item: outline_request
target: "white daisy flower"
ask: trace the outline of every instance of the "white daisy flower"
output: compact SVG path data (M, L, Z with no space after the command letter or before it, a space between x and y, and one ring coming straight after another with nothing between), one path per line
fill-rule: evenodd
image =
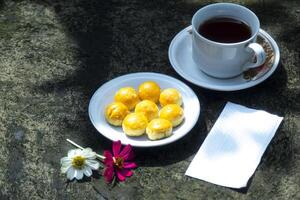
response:
M86 148L82 150L80 149L74 149L69 151L67 157L63 157L61 160L61 172L63 173L67 173L67 177L69 180L73 180L75 178L78 180L82 179L84 174L88 177L92 175L92 170L97 170L99 167L99 163L95 160L96 158L96 153L91 150L93 149L87 148Z

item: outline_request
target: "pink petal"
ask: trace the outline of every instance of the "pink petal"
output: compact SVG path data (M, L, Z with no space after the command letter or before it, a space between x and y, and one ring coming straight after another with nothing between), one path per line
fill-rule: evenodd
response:
M129 154L125 160L132 160L134 157L135 156L133 151L130 151Z
M123 167L123 168L128 169L132 169L137 167L136 163L132 162L124 162Z
M118 156L120 152L122 144L121 146L121 143L119 139L118 141L114 142L113 143L112 147L113 151L113 155L116 156Z
M131 157L133 156L131 155L130 155L132 151L132 148L130 144L128 145L126 145L123 149L119 155L121 158L122 156L124 160L126 160Z
M129 177L133 175L133 173L130 169L126 169L122 168L124 169L118 170L116 171L119 172L122 176Z
M113 159L112 155L110 151L105 150L104 153L104 158L105 156L104 163L106 166L112 166L113 164Z
M107 167L104 172L103 175L104 176L106 181L109 183L111 183L113 179L114 173L114 168L112 167Z
M110 151L105 150L104 153L105 159L112 159L112 155Z
M118 180L121 182L125 181L126 177L121 173L122 172L117 170L116 175L117 173Z

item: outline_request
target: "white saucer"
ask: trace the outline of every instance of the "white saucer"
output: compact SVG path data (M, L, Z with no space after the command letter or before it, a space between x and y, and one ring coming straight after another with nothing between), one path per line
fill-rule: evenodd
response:
M223 91L231 91L240 90L252 87L262 82L268 78L274 72L278 65L280 57L280 54L278 46L272 37L268 33L261 29L260 28L259 35L267 41L270 45L274 53L275 58L271 67L265 74L254 80L247 80L243 78L243 73L239 76L233 78L227 79L220 79L209 76L204 73L199 69L195 63L192 58L192 39L189 30L191 30L191 25L177 34L172 41L169 47L169 59L172 66L178 74L188 81L202 87L209 89Z
M89 104L89 116L92 123L99 133L111 140L114 141L120 140L122 144L131 144L132 146L145 147L161 146L175 141L181 138L188 133L193 128L197 121L200 113L200 104L198 98L191 88L184 83L172 77L157 73L134 73L122 76L121 76L111 80L99 87L92 97ZM159 84L161 89L172 88L176 88L181 93L183 102L184 114L185 118L181 125L173 129L173 134L169 137L159 140L152 141L147 138L147 136L131 137L126 136L121 127L116 127L109 124L107 122L104 115L105 109L108 104L114 101L114 96L118 89L122 87L130 86L136 89L142 83L150 80L154 81Z

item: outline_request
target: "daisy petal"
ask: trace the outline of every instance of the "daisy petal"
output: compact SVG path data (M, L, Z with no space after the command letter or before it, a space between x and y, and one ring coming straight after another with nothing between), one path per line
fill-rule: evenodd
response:
M129 157L130 159L131 155L130 156L132 149L132 148L130 144L128 145L126 145L123 149L119 155L119 156L124 158L124 160L128 160Z
M61 173L66 173L71 166L72 166L71 163L72 162L68 163L63 163L61 167Z
M67 177L69 180L73 180L75 176L75 171L72 167L68 169L67 173Z
M112 167L107 167L104 172L103 177L104 175L105 179L108 183L112 182L114 174L114 168Z
M79 180L81 180L83 177L83 170L76 170L76 174L74 175L76 175L76 179Z
M72 166L71 162L69 163L65 163L61 165L61 168L67 168Z
M84 156L82 154L83 150L79 149L75 149L75 152L76 156Z
M76 153L75 149L72 149L68 151L68 157L71 158L75 156L76 154Z
M88 177L92 175L92 171L90 167L86 166L83 171L84 175L86 175Z
M120 140L119 140L115 142L114 141L112 146L113 152L113 154L115 157L119 155L121 148L122 145L121 144Z
M61 157L60 163L62 164L71 162L71 159L68 157L63 157L62 159Z
M68 168L72 166L72 160L70 158L66 157L65 157L60 160L61 164L61 172L63 173L67 173L65 172L69 169Z
M138 166L133 162L125 162L124 161L123 168L128 169L136 168Z
M68 157L71 158L75 157L76 156L82 156L82 150L80 149L73 149L68 152Z
M82 150L82 155L86 158L91 159L95 159L96 157L96 153L91 150L93 149L87 148L86 148Z
M94 170L97 170L99 168L99 164L96 160L88 159L86 160L86 164Z

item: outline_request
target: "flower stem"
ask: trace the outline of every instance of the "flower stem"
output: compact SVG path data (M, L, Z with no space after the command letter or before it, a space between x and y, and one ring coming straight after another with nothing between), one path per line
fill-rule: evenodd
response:
M67 141L76 147L82 150L85 149L71 140L70 139L66 139ZM97 159L101 160L102 162L105 158L105 157L101 155L97 154L96 155Z

